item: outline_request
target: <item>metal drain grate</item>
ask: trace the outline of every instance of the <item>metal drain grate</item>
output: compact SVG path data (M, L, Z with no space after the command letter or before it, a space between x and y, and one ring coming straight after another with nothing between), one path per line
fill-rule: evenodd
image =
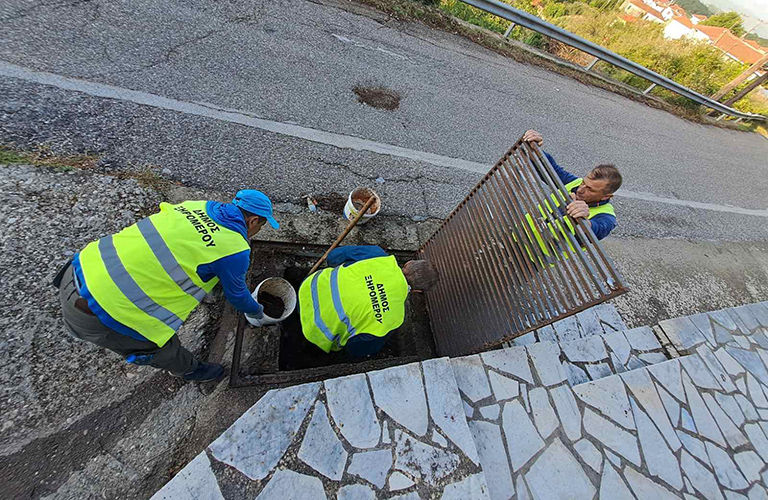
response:
M419 251L421 257L430 261L441 274L440 284L427 294L431 325L439 354L453 356L474 353L498 346L514 338L627 292L622 279L590 228L583 220L576 221L561 212L557 205L565 207L571 198L551 165L535 144L526 143L521 139L510 149L456 208Z

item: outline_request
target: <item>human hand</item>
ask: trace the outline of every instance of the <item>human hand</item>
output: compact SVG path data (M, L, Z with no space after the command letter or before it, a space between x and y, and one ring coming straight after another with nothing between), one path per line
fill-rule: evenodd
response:
M535 142L540 148L543 144L543 139L540 133L532 129L525 132L523 136L523 141L528 142Z
M578 200L574 200L567 206L566 210L568 215L575 219L580 218L589 218L589 208L585 201Z
M263 311L264 313L264 308L260 303L256 302L259 306L259 310L256 314L252 315L253 318L258 319L263 319L264 316Z

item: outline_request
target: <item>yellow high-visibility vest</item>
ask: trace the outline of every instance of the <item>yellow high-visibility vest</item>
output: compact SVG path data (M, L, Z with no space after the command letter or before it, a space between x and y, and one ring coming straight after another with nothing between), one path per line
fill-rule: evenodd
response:
M568 237L565 233L566 229L562 225L552 214L554 209L546 202L546 209L540 205L538 207L541 217L551 234L554 241L557 245L567 244L571 250L575 252L574 248ZM539 247L547 258L551 260L550 244L549 246L538 230L531 215L527 213L525 216L529 227L536 240ZM599 214L606 213L615 216L615 211L612 203L605 203L598 206L590 206L588 220ZM580 186L583 182L583 178L578 178L565 185L566 192L570 193L573 188ZM557 192L551 196L554 206L558 207L562 204ZM575 233L573 226L568 218L564 218L568 230L571 234ZM562 258L568 259L568 254L564 248L561 252ZM534 256L526 244L526 250L532 261Z
M407 282L393 255L363 260L350 265L324 269L314 273L303 282L299 291L299 299L302 330L306 339L326 352L341 350L350 338L360 333L381 337L404 324L405 304L409 290Z
M115 320L132 329L159 346L163 346L175 333L191 312L218 282L218 277L204 282L197 273L197 267L251 248L242 234L219 225L207 215L205 201L187 201L177 205L161 203L159 212L128 227L119 232L88 244L79 256L81 268L89 291L98 304Z

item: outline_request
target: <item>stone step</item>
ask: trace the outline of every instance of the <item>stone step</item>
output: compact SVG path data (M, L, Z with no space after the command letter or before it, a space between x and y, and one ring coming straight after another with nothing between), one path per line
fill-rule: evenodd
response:
M702 345L707 345L713 349L730 344L737 346L743 349L749 349L754 344L768 349L768 302L760 302L742 306L661 321L658 325L671 343L679 353L684 354L694 352Z
M559 382L565 379L572 386L666 361L669 358L650 327L641 327L630 330L599 334L558 344L550 341L541 341L525 346L517 346L452 360L455 374L461 391L467 400L474 403L490 394L488 382L477 368L480 355L503 365L507 371L524 374L528 379L519 376L515 379L520 383L545 384L549 381ZM530 365L537 369L531 372Z
M345 377L270 391L155 495L152 499L222 498L222 490L231 498L267 500L292 498L325 499L421 498L460 499L488 499L488 488L471 432L463 415L462 402L449 359L441 358Z
M749 351L735 339L720 348L728 350L743 349L741 357L719 356L707 345L701 345L694 354L572 386L553 361L554 355L540 355L555 344L547 343L490 352L451 360L464 401L469 428L474 436L492 500L514 498L583 499L604 498L618 499L727 498L766 498L768 482L768 371L762 346L751 341Z
M536 342L547 341L558 343L568 342L587 337L624 330L628 329L613 303L607 302L590 308L577 314L563 319L517 338L507 343L505 347L528 345Z
M620 332L613 332L584 338L560 344L561 353L561 362L565 370L567 379L572 386L618 374L663 362L667 360L668 356L651 328L646 326Z

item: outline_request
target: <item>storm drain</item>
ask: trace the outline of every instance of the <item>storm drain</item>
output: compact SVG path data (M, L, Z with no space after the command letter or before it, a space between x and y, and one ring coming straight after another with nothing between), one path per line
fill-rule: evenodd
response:
M237 314L234 349L230 374L230 387L261 385L267 387L302 383L369 371L427 359L435 356L435 348L430 328L425 294L411 294L406 304L406 317L403 325L391 333L384 348L378 354L363 359L352 358L344 351L325 353L303 337L298 311L279 324L258 328L250 327L243 314ZM312 266L328 247L318 245L265 242L252 242L251 247L251 264L247 282L250 290L264 279L276 276L285 277L297 290ZM401 265L417 257L415 252L390 250Z
M427 293L429 315L438 355L458 356L479 352L497 347L514 338L627 292L622 279L590 228L583 220L576 221L565 214L563 208L572 199L549 162L536 146L519 140L490 170L419 251L421 257L429 260L442 276L437 288Z

